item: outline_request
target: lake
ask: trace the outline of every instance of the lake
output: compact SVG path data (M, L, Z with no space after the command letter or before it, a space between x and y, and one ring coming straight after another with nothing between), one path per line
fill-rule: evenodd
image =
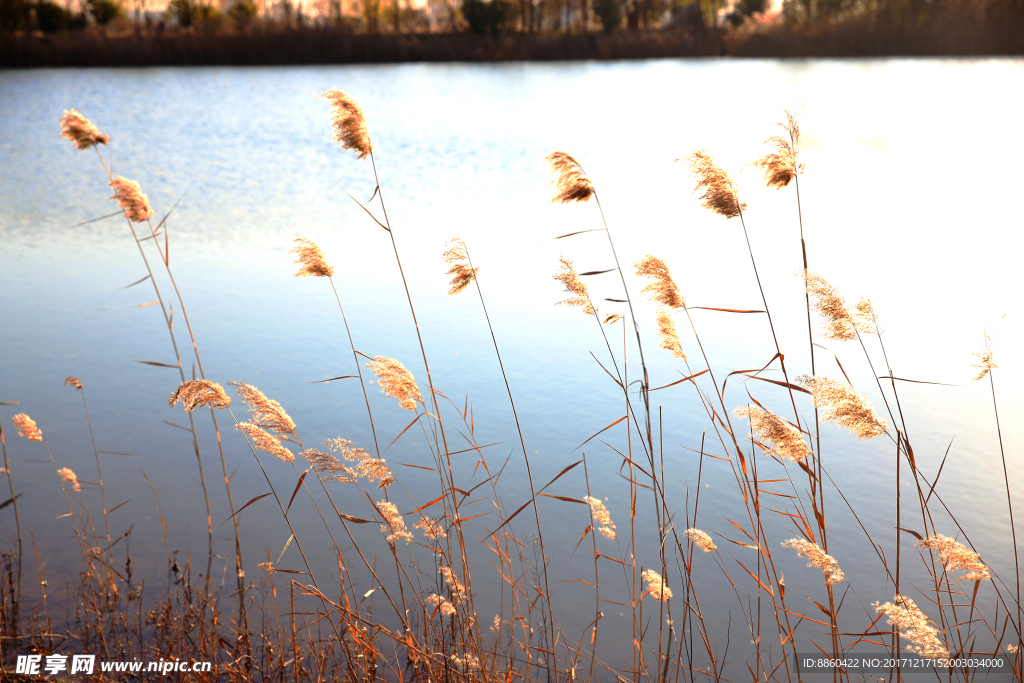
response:
M448 297L444 244L457 235L469 245L539 487L586 453L591 488L618 525L619 543L597 538L603 553L629 561L629 486L619 452L638 445L622 423L579 446L625 413L622 392L606 372L608 349L592 319L557 303L567 296L553 277L561 252L583 273L615 268L602 231L555 238L603 226L596 204L553 205L544 156L561 149L575 155L595 184L636 308L653 387L683 378L686 368L657 346L654 305L639 298L643 282L626 266L651 253L667 261L689 307L763 309L742 226L701 208L685 157L704 147L733 175L747 204L746 228L790 378L810 371L794 188L769 191L749 164L764 152L784 107L802 107L801 200L809 263L853 302L868 296L879 316L891 375L933 384L897 383L903 416L921 472L930 483L949 450L936 491L1003 586L1012 588L1014 565L1005 487L989 382L970 382L986 328L994 336L995 386L1016 515L1024 510L1024 346L1019 259L1022 59L890 60L673 60L591 63L0 71L0 401L20 401L0 409L22 525L33 529L53 587L79 572L76 543L46 450L15 435L9 418L23 411L38 422L57 461L87 483L71 498L102 512L81 396L62 382L70 375L83 381L110 506L112 532L132 528L132 567L159 594L168 570L160 514L167 520L168 548L205 573L207 547L205 509L190 435L161 421L184 422L165 402L180 381L177 371L138 362L176 363L149 281L127 288L146 274L126 225L116 211L97 155L59 138L62 111L77 108L112 139L101 151L115 173L137 181L168 228L169 257L209 380L252 383L290 412L307 447L338 436L369 449L374 441L356 380L312 383L356 371L330 284L294 275L293 239L307 237L324 249L359 352L400 359L427 393L422 357L389 238L355 201L379 210L372 165L331 142L329 105L314 95L339 87L361 103L374 143L381 188L437 387L450 401L444 411L451 450L466 450L471 407L474 435L493 474L509 459L496 487L507 515L530 499L519 439L477 293ZM895 551L895 441L886 437L860 442L834 425L821 425L824 466L859 518L859 524L830 481L825 488L830 548L849 581L846 631L866 627L874 617L870 602L892 600L895 592L860 523L890 559ZM744 605L710 558L696 556L694 574L716 648L731 642L728 670L737 676L754 649L742 612L756 585L737 564L756 565L756 552L737 544L745 512L729 463L704 457L698 527L712 534ZM652 392L656 443L661 442L670 511L680 532L693 509L701 451L725 455L691 383ZM593 591L573 579L593 579L593 551L570 553L589 523L586 507L546 497L539 504L560 627L575 641L594 618ZM729 372L762 368L776 353L765 316L694 309L691 314L719 384ZM260 582L260 561L300 569L287 526L268 498L239 514L247 580ZM383 453L402 486L389 490L402 512L440 496L436 474L400 465L433 466L422 429L415 425ZM466 500L467 534L480 620L492 622L499 584L481 540L497 526L487 483ZM199 432L215 534L214 584L233 586L231 524L213 430L200 414ZM876 336L866 336L874 371L857 342L818 341L818 372L841 378L835 357L856 387L884 414L877 376L888 375ZM814 615L825 593L818 572L779 543L797 535L789 518L770 514L764 526L797 613ZM267 491L267 483L228 414L219 417L235 506ZM298 498L290 516L323 583L337 565L330 539L309 499ZM630 664L630 608L608 603L602 623L602 659L613 669ZM784 414L790 400L777 386L733 375L724 394L729 411L754 399ZM661 567L650 493L641 488L635 525L637 565ZM381 445L397 437L414 416L368 385ZM601 313L627 313L616 272L585 277ZM191 374L190 341L152 242L144 242L166 300L174 303L176 340ZM474 451L453 456L456 486L467 490L487 479ZM620 363L625 345L630 382L639 377L636 343L620 323L605 328ZM375 516L357 486L335 483L338 509L355 517ZM930 580L909 535L903 535L904 580L924 589ZM903 464L904 527L922 531L912 476ZM627 601L620 565L602 566L602 598ZM281 495L289 495L298 475L268 455L262 460ZM546 491L574 499L587 494L580 466ZM676 318L693 373L706 367L685 317ZM938 532L965 540L943 507L933 506ZM356 529L361 544L388 552L373 524ZM5 548L15 535L11 506L0 510ZM519 536L536 533L529 510L513 522ZM759 454L764 477L786 477L782 467ZM766 613L761 637L778 651L777 631ZM787 493L806 497L806 477L790 465L796 487ZM996 600L986 583L978 600L991 614ZM800 419L814 421L811 403L800 396ZM374 585L351 559L360 589ZM670 566L669 585L681 592L679 572ZM806 623L806 636L817 638L826 628Z

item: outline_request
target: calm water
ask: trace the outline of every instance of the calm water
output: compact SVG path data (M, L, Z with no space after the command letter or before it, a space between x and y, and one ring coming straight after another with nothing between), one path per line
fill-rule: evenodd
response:
M519 444L479 301L471 292L451 299L440 254L447 239L461 234L473 253L538 480L544 483L586 451L592 487L619 524L621 551L606 541L608 555L627 551L629 496L616 451L628 445L621 425L574 451L580 443L623 414L622 397L591 355L607 365L607 351L593 323L574 309L552 306L564 296L552 278L560 249L585 272L614 266L600 232L551 242L558 235L601 226L596 205L551 206L543 157L558 148L574 153L594 180L624 265L652 252L668 262L690 306L761 308L741 226L701 210L679 157L705 147L736 176L749 207L747 227L791 377L809 371L794 194L762 190L755 173L738 171L760 154L783 105L803 104L805 174L800 187L810 263L853 301L868 296L880 314L893 375L953 385L900 384L900 400L921 468L931 480L948 446L949 457L937 490L987 562L1011 585L1013 556L989 385L969 382L983 329L996 330L996 385L1015 504L1024 512L1024 380L1019 258L1022 60L664 61L634 63L1 72L0 88L0 399L21 405L0 408L23 522L34 529L53 586L75 574L77 551L45 450L14 436L8 419L23 410L41 426L58 462L93 482L95 466L79 395L61 384L71 374L83 380L99 449L133 455L102 455L109 507L128 500L111 518L114 533L133 525L131 551L136 574L160 579L167 573L160 521L146 477L155 484L173 550L205 571L206 529L189 435L160 421L185 419L165 406L178 374L135 361L175 362L161 315L148 282L125 290L146 272L120 218L72 226L114 210L99 160L58 138L61 111L76 107L113 138L107 154L115 172L138 181L161 216L180 200L170 220L170 255L209 379L252 382L290 411L307 446L335 436L372 444L362 396L353 382L308 383L354 372L352 358L328 282L295 278L289 249L297 236L315 240L337 268L335 279L359 351L401 359L425 383L415 335L388 238L345 193L367 201L374 189L372 167L330 143L328 106L313 95L335 86L352 94L364 107L377 149L377 166L437 385L458 408L472 405L476 438L494 471L512 453L498 490L508 511L528 500ZM887 556L894 552L894 445L886 438L860 443L830 424L822 428L826 468ZM658 392L666 476L679 529L692 509L702 434L715 455L712 425L693 392L682 385ZM879 560L834 487L828 487L830 549L849 578L848 631L865 624L870 601L893 599ZM693 311L716 375L763 366L775 352L764 316ZM589 555L568 556L588 521L582 507L550 500L540 503L553 580L593 577ZM717 567L696 561L702 604L722 649L729 619L736 671L748 641L740 605ZM698 526L734 539L743 509L726 463L706 459ZM410 510L438 495L436 481L398 463L431 465L424 439L412 429L385 454L400 478L399 508ZM258 581L257 563L279 554L289 534L273 506L259 504L241 514L246 576ZM268 489L227 415L221 421L236 505ZM581 583L556 583L562 629L575 638L593 617L593 593ZM297 501L296 526L323 577L334 566L327 534L309 501ZM656 346L653 305L638 307L653 384L677 380L684 368ZM882 399L859 345L825 341L860 390L882 411ZM198 419L215 524L229 516L209 420ZM823 599L820 574L781 547L775 555L793 593ZM629 658L629 616L609 603L602 633L611 667ZM744 405L748 394L782 411L787 402L772 386L733 377L725 405ZM412 418L370 387L381 441L389 443ZM480 548L474 581L482 623L492 620L496 584L486 579L490 552ZM637 562L657 565L657 538L648 504L638 514ZM754 552L715 537L742 592L750 587L730 555L752 567ZM457 456L459 485L467 489L485 478L470 453ZM616 274L587 278L595 299L622 298ZM230 525L216 527L218 581L231 561ZM555 494L581 497L586 491L580 467L551 488ZM355 488L337 485L342 512L369 515ZM769 515L769 540L775 544L795 535L784 517ZM622 580L610 563L601 596L622 601ZM275 460L268 467L281 491L293 487L293 469ZM928 583L923 565L914 560L904 574L916 586ZM704 367L691 333L682 336L695 371ZM0 512L5 544L15 531L10 506ZM88 484L79 500L100 511L98 489ZM887 374L874 338L867 341L879 375ZM936 509L941 532L957 537L957 527ZM840 374L829 353L821 353L824 374ZM188 338L178 316L178 343L187 359ZM761 477L783 476L781 467L765 462ZM622 325L609 328L614 349L622 346ZM495 527L490 514L477 520L479 535ZM387 551L371 528L363 542ZM814 604L797 596L795 610L807 614ZM301 562L292 547L279 566ZM636 378L635 346L629 346L630 373ZM626 278L634 295L643 282Z

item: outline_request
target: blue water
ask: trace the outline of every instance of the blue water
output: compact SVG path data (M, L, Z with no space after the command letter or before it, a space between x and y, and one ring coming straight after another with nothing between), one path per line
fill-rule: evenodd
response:
M625 412L621 392L597 363L609 365L608 350L592 319L554 303L565 297L553 275L560 251L587 272L615 266L601 231L555 241L558 235L602 227L596 204L553 206L543 156L562 148L577 157L595 182L623 266L651 252L668 262L690 306L763 309L740 224L701 210L683 160L692 149L706 148L737 177L759 271L790 377L810 372L794 193L765 190L747 164L762 153L783 106L803 106L802 212L810 262L852 301L869 296L881 318L892 375L954 386L900 383L898 396L919 464L929 482L950 449L937 490L986 562L1011 586L1013 561L999 448L988 382L970 383L984 328L995 333L996 383L1003 437L1017 510L1024 510L1022 334L1018 255L1021 132L1014 84L1024 76L1022 60L660 61L651 62L244 69L50 70L0 72L0 401L21 401L0 410L23 525L33 528L52 585L75 574L77 547L45 448L16 437L9 417L23 411L39 422L58 464L77 471L94 524L102 510L81 396L61 384L68 375L82 379L99 450L132 455L101 454L108 508L129 500L110 517L113 533L132 528L131 559L139 576L164 577L167 564L160 514L167 520L169 549L205 572L206 520L190 436L160 421L184 422L183 414L165 407L179 374L136 361L175 362L159 307L149 281L124 289L147 272L122 218L97 219L115 210L98 156L59 139L58 118L76 107L113 140L102 152L114 172L140 182L161 219L168 212L169 257L209 379L253 383L290 412L307 447L338 436L368 448L373 443L362 394L353 380L310 384L356 370L328 282L293 277L292 239L306 236L324 248L359 352L401 359L426 393L426 376L390 239L357 205L374 195L374 168L330 141L329 105L313 96L335 86L353 94L366 112L384 199L420 324L453 451L468 448L464 409L492 474L510 459L496 486L507 513L529 499L521 449L479 298L472 291L450 298L441 253L453 235L469 244L539 485L586 454L592 493L607 501L621 544L598 539L604 553L629 559L629 487L619 452L638 445L621 424L577 447ZM894 443L886 437L863 443L827 424L821 429L826 468L887 558L895 551ZM714 425L689 384L654 392L656 441L663 444L665 478L677 530L692 516L700 449L723 456ZM861 528L831 484L826 490L830 548L854 590L845 609L852 629L869 622L870 601L891 600L894 591ZM775 353L766 317L696 310L691 313L717 377L764 366ZM697 526L712 534L742 595L754 595L749 577L728 555L753 567L754 551L732 544L746 515L727 462L705 458ZM552 581L592 577L592 555L572 551L588 521L585 507L545 498L539 503ZM437 475L402 466L434 463L417 425L384 453L402 484L390 492L404 512L438 497ZM697 557L702 606L722 647L730 614L736 671L750 641L733 588L708 558ZM209 418L197 414L215 536L215 580L232 586L230 513ZM274 505L258 503L241 514L245 572L258 582L257 563L276 558L290 535ZM235 506L267 491L267 484L228 415L220 416ZM337 570L331 542L309 500L297 499L292 517L321 577ZM593 618L593 593L582 583L554 583L561 628L574 639ZM787 549L773 553L801 613L824 595L819 574ZM657 346L653 304L637 303L652 385L672 383L687 370ZM855 385L884 413L880 391L857 343L819 341L836 355ZM479 620L490 624L498 603L490 553L472 539ZM610 667L630 657L629 610L608 604L602 626ZM750 395L782 412L789 402L776 387L734 376L727 383L726 407L744 405ZM382 446L392 441L413 418L371 385L369 391ZM636 544L637 564L660 566L649 491L640 490ZM145 243L165 299L173 304L178 345L191 375L191 347L180 309L151 242ZM617 274L586 278L603 313L625 312ZM487 479L476 452L454 456L457 486L467 489ZM356 487L334 484L340 510L361 517L374 514ZM626 600L620 566L609 562L602 575L602 598ZM286 496L298 477L291 465L267 459L268 474ZM547 492L579 498L587 491L579 466ZM788 517L766 515L771 546L796 535ZM463 517L494 510L488 483L468 498ZM684 317L679 329L694 372L706 367ZM467 537L484 536L496 526L492 513L467 523ZM388 552L373 527L356 530L361 544ZM915 492L903 508L905 525L921 528ZM964 539L944 510L934 508L940 531ZM640 377L635 341L627 337L629 380ZM878 375L889 375L875 337L867 342ZM605 328L621 365L624 327ZM759 457L761 479L785 476L780 466ZM797 488L775 491L806 497L806 478L791 466ZM5 540L15 535L11 506L0 511ZM817 357L825 375L841 375L829 351ZM923 564L905 569L917 586L928 584ZM530 515L515 520L520 536L535 533ZM293 546L278 565L299 567ZM643 283L626 270L634 300ZM766 506L791 512L786 497ZM904 496L914 483L904 466Z

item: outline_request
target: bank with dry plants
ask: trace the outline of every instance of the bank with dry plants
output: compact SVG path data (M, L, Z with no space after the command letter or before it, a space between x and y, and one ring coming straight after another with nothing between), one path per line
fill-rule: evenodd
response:
M752 161L770 188L794 193L793 243L799 238L809 369L788 369L768 298L749 236L745 244L763 308L748 310L689 306L668 262L654 254L623 264L599 200L603 190L565 150L547 156L554 202L595 208L593 233L601 233L621 291L599 300L573 262L572 249L581 232L555 236L566 245L552 276L567 292L560 304L593 320L591 346L626 414L592 435L619 434L627 445L615 451L628 492L610 501L590 486L594 458L583 451L550 480L537 479L514 391L486 302L487 264L473 262L472 245L456 235L440 253L437 264L451 279L448 294L478 298L518 439L511 456L523 469L528 491L503 493L505 463L489 462L467 403L460 407L434 382L430 362L438 342L423 336L401 249L408 226L392 224L377 172L370 122L354 97L334 88L321 95L331 109L323 129L376 181L372 199L359 205L395 257L419 350L418 358L397 359L364 351L374 340L354 341L329 255L307 236L295 240L296 276L332 290L351 357L351 374L333 378L359 384L365 411L372 443L355 444L344 433L311 440L280 403L244 381L220 383L207 376L173 271L169 239L139 184L111 173L100 149L112 140L78 111L64 112L60 133L82 151L94 149L141 257L175 351L176 364L148 362L176 370L180 381L168 388L168 405L187 421L206 507L207 547L180 556L167 545L166 586L157 600L145 596L130 561L131 530L111 529L99 450L92 439L103 516L90 510L80 484L89 477L62 464L29 413L12 414L0 429L16 546L2 558L0 667L13 676L20 655L92 652L107 660L187 658L212 662L212 671L189 675L196 681L639 681L811 680L796 654L814 650L841 659L863 643L928 658L995 656L1021 682L1020 566L997 570L983 557L944 500L938 472L923 471L914 452L876 311L867 298L851 305L823 274L810 270L800 200L800 126L796 114L786 111L764 153ZM909 472L910 492L896 486L894 556L879 553L880 544L862 524L864 553L874 553L887 591L847 600L847 591L878 583L843 569L845 557L830 547L830 518L846 511L842 484L833 480L823 456L822 429L846 429L851 439L892 442L894 480ZM47 458L81 556L80 580L66 589L58 614L37 552L29 568L17 491L27 485L8 456L14 427L19 452ZM213 529L202 458L213 446L202 442L193 420L205 412L214 428L234 530L232 588L212 587ZM722 373L702 339L696 310L752 315L766 361L760 369ZM685 391L706 416L693 489L668 484L681 478L666 461L660 409ZM697 149L686 157L699 203L748 234L741 188L709 152ZM574 577L594 597L570 616L548 567L563 551L544 542L554 523L578 525L577 553L591 556L593 569ZM246 574L237 520L252 504L276 508L289 536L263 540L284 549L255 565L259 583ZM436 497L405 506L405 477L383 456L398 438L415 439L431 460L416 467L436 482ZM221 439L242 439L268 492L234 505ZM701 515L701 486L707 466L728 477L740 502L726 525ZM820 357L823 341L840 343L873 371L874 387L854 387L840 364L827 376ZM369 398L370 375L393 409L410 420L401 432L386 434ZM989 382L998 429L995 354L987 334L974 379ZM730 656L718 622L728 609L751 646ZM661 352L678 364L682 379L656 381L646 358ZM629 634L634 646L618 647L601 624L612 603L624 613L614 638ZM736 602L709 605L708 573L728 581ZM1012 505L1016 490L1001 450L1012 551L1018 557ZM323 573L312 551L328 537L338 570ZM785 567L799 593L815 592L813 617L787 590ZM456 463L467 452L487 476L474 484ZM748 401L736 406L725 392L729 379L746 381ZM173 310L181 314L192 353L179 353ZM293 511L297 499L307 501L321 523L311 527ZM927 585L912 585L905 577L909 564L927 569ZM637 315L641 298L658 305L652 320ZM64 383L80 395L88 419L84 384L72 376ZM555 520L542 513L540 500L564 507ZM967 664L949 671L961 681L977 673ZM916 520L910 544L903 509ZM646 284L631 292L626 270ZM233 429L222 434L218 421L226 415ZM160 283L171 286L174 302L165 300ZM160 510L157 486L150 481L156 510ZM876 407L864 392L883 398ZM888 677L905 676L897 664Z

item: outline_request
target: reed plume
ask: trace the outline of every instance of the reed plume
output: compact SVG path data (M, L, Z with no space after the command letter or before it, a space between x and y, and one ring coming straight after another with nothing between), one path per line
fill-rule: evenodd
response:
M81 492L81 488L76 475L70 468L64 468L57 469L57 472L63 482L71 483L72 487L75 492Z
M277 570L272 562L269 561L261 563L257 564L257 569L261 569L265 571L269 574L274 574Z
M868 401L860 394L848 385L830 378L803 375L796 378L797 382L812 392L815 407L827 409L821 414L821 419L826 422L831 422L849 430L859 439L869 439L879 436L887 431L888 427L885 421L880 419Z
M714 160L706 150L699 150L692 153L688 158L691 174L695 176L697 180L694 192L702 191L700 199L703 207L726 218L737 217L746 208L746 204L740 202L736 186L728 175Z
M685 362L687 357L682 347L675 324L669 312L664 309L659 309L657 316L657 321L661 340L659 347L667 350L680 361Z
M578 202L584 202L589 200L595 191L593 184L584 172L578 161L568 153L560 151L556 151L545 158L552 175L551 183L555 190L555 194L551 201L559 203Z
M377 501L376 505L387 523L381 526L381 530L386 536L386 540L391 543L395 543L399 540L403 540L409 543L413 540L413 535L408 531L403 518L394 504L385 500Z
M785 119L774 124L783 129L784 135L774 135L764 142L773 147L773 151L766 154L754 161L752 165L763 173L766 185L770 188L781 189L789 185L797 175L803 172L804 166L798 159L800 132L799 123L794 113L784 109Z
M355 151L360 160L371 154L373 148L362 110L358 103L344 92L336 89L330 89L318 97L329 101L332 106L332 120L334 128L333 141L341 143L343 148Z
M689 538L699 547L705 552L711 552L716 551L717 547L709 535L701 530L694 528L690 528L684 531L684 535Z
M465 588L453 571L449 566L443 566L438 569L451 591L452 597L455 602L462 602L467 596Z
M452 277L448 294L455 295L465 290L474 280L480 268L471 268L468 261L468 252L464 241L457 237L449 241L449 247L442 255L442 259L451 266L446 274Z
M938 638L938 631L932 623L911 598L896 594L894 602L887 602L883 604L872 603L877 613L884 614L888 619L889 624L896 627L900 632L900 636L914 644L906 647L908 651L913 652L924 658L944 658L949 656L948 650Z
M114 189L116 195L110 199L118 202L119 206L124 212L126 217L133 222L143 222L151 218L154 214L147 197L136 182L129 180L121 176L117 176L110 181L110 187Z
M981 562L979 555L953 539L940 534L934 534L917 543L915 547L923 547L939 551L941 561L944 568L948 573L957 570L963 570L968 573L958 578L958 580L970 581L987 580L992 579L988 566Z
M30 418L27 414L22 413L12 417L12 421L17 429L19 435L30 441L43 441L43 436L35 421Z
M260 428L274 432L288 439L298 439L294 422L279 403L266 397L259 389L251 385L235 382L231 382L227 384L234 386L237 394L245 405L249 407L248 411L253 418L252 423Z
M748 418L752 429L763 444L766 440L772 443L772 447L767 448L767 452L794 463L802 461L813 453L807 444L801 431L770 411L752 406L744 406L736 409L734 415Z
M650 254L633 264L637 276L648 278L652 280L641 289L640 295L649 294L649 299L666 307L674 309L684 307L685 302L666 264L660 259Z
M598 530L601 534L610 539L614 540L616 537L615 526L605 505L601 500L587 495L583 500L590 506L592 516L597 523L602 525Z
M456 607L444 597L436 594L431 594L426 598L426 602L440 612L441 616L451 616L457 613Z
M802 273L805 277L808 293L811 297L811 307L822 319L825 329L822 335L826 339L846 341L856 339L858 331L868 333L873 331L872 323L874 314L869 301L863 298L852 311L847 307L844 297L827 281L819 274L807 271Z
M554 279L562 283L568 293L572 295L568 298L555 304L580 307L586 315L592 315L596 313L596 308L591 301L587 285L580 280L573 266L573 261L561 255L559 256L560 268L554 275Z
M78 150L84 150L99 144L109 144L110 139L108 135L102 134L90 120L81 115L79 111L74 109L65 111L60 121L61 129L61 138L66 138L72 141Z
M242 422L237 424L235 428L246 434L253 442L254 446L258 449L266 452L288 463L294 462L294 454L286 447L282 445L281 440L256 424L252 422Z
M431 540L437 540L447 537L444 527L440 522L424 515L421 519L414 524L414 528L422 529L425 536Z
M841 582L845 579L843 572L835 558L825 553L818 545L799 538L794 538L782 543L783 546L794 549L800 557L808 558L808 567L817 567L823 570L826 585L833 585Z
M343 471L348 478L337 477L337 481L354 481L359 478L365 478L371 483L378 482L377 488L386 488L397 480L383 458L374 457L365 450L344 439L336 438L325 442L328 447L349 461L357 462L355 470L343 465L333 456L314 451L318 456L323 456L320 460L323 466L337 467L336 471ZM305 455L316 468L317 464L307 451Z
M221 385L208 380L194 380L184 382L171 394L168 400L169 408L181 401L186 412L192 412L195 408L206 406L222 409L227 408L232 402Z
M301 266L296 273L296 277L331 277L334 273L334 268L327 262L324 254L320 247L310 240L305 238L298 238L293 241L298 245L288 252L298 255L295 264Z
M641 574L642 578L647 584L645 589L649 594L654 599L666 602L671 598L673 594L670 588L664 584L662 576L657 572L648 569Z
M82 390L83 386L80 380L74 377L69 377L65 379L64 384L66 386L70 385L77 390Z
M411 372L404 367L399 361L388 357L376 356L365 366L372 370L377 377L382 391L388 398L396 398L403 409L415 411L417 402L422 404L424 401Z
M991 347L992 340L987 330L984 334L984 348L982 352L972 354L978 360L970 365L981 370L975 377L971 381L979 381L985 377L994 369L1000 367L994 362L993 353Z

